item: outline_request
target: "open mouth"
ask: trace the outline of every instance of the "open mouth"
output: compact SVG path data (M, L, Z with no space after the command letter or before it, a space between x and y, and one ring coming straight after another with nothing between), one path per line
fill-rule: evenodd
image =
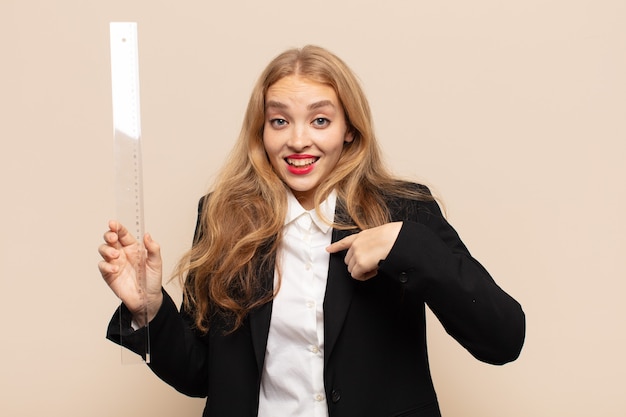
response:
M299 168L304 168L308 167L312 165L319 160L319 157L310 157L306 158L299 159L289 158L285 158L286 163L292 167Z

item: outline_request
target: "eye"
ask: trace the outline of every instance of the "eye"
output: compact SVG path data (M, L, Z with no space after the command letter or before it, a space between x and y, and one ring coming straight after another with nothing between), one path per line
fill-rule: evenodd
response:
M270 125L275 128L279 128L284 126L287 125L287 121L285 119L277 118L273 118L275 119L270 119Z
M312 123L315 127L325 127L330 124L330 120L326 118L322 117L317 117L319 118L314 119Z

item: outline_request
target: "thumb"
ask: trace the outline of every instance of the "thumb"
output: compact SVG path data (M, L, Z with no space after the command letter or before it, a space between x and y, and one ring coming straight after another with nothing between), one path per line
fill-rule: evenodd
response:
M149 233L146 233L144 237L144 245L146 249L147 253L147 262L153 265L160 264L161 260L160 249L160 245L155 241L154 241Z
M344 250L349 249L356 238L358 234L353 234L342 239L329 245L326 249L329 253L335 253Z

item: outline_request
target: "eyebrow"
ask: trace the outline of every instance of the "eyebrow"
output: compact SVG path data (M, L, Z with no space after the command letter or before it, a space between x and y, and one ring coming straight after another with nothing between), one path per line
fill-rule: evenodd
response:
M324 107L329 106L334 108L335 106L331 100L322 100L308 105L306 109L311 110L318 109ZM278 101L271 100L266 102L265 107L266 109L270 108L279 109L287 109L288 107L286 104Z
M323 100L322 101L316 102L309 105L306 107L310 110L318 109L319 108L329 106L334 108L335 107L331 100Z
M266 109L271 108L282 109L286 109L287 107L287 105L283 103L276 101L271 100L266 102L265 107Z

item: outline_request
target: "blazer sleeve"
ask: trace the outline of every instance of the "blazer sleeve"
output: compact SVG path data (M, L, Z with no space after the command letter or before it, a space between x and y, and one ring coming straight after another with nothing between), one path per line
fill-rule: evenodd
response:
M202 337L194 331L191 322L191 317L184 312L179 312L170 296L163 290L163 304L154 319L149 323L149 327L133 331L131 324L131 315L127 308L122 304L118 314L114 315L108 327L107 334L108 339L125 347L136 353L142 354L143 349L142 344L146 336L145 332L149 331L150 351L150 361L148 365L157 376L180 392L189 396L198 397L206 397L208 389L207 354L208 345Z
M481 264L472 257L454 229L444 218L436 202L408 202L412 207L406 212L414 214L405 217L398 237L388 256L379 266L379 271L395 280L407 290L422 295L427 304L443 325L447 332L479 360L493 364L502 364L515 360L520 354L525 335L525 316L520 304L499 287Z

